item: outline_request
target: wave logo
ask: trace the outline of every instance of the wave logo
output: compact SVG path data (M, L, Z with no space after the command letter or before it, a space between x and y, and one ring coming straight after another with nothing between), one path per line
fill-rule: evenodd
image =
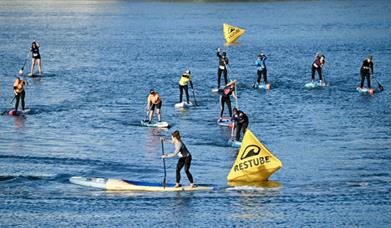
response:
M259 146L255 145L250 145L246 147L241 157L241 160L243 160L250 157L258 155L260 153L261 149Z
M236 29L237 28L231 27L228 29L228 33L231 33L235 31Z

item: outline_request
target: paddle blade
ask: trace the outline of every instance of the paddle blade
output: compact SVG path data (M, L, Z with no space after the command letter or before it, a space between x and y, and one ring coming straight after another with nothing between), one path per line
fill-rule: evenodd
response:
M380 91L383 91L384 89L384 87L380 84L378 82L378 87Z
M23 75L23 68L21 68L18 72L19 75Z

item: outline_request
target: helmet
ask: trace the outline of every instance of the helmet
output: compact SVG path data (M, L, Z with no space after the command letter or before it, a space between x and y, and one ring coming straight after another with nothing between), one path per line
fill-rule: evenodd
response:
M155 92L154 88L153 90L152 88L150 91L150 94L154 94Z
M191 73L191 71L190 70L186 70L185 73L186 74L190 75Z

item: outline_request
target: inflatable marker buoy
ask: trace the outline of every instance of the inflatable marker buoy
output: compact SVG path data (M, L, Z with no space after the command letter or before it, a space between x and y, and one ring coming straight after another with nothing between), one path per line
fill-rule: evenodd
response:
M241 28L235 27L231 25L227 24L223 24L224 37L227 43L230 44L236 42L240 36L241 36L247 31Z

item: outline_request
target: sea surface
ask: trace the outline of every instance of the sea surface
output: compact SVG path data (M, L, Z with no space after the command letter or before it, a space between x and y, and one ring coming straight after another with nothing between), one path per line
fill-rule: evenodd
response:
M174 3L164 2L45 0L39 1L17 0L0 0L0 111L5 112L13 108L11 101L13 97L12 85L34 39L40 43L44 77L27 77L26 106L32 110L24 117L0 116L0 227L77 227L81 226L120 227L391 227L391 221L391 59L391 1L282 1L219 3ZM215 53L217 47L224 49L229 57L229 78L238 80L238 105L250 118L249 128L284 164L270 179L278 183L280 187L228 187L225 179L236 158L237 150L226 145L231 131L215 125L219 114L218 95L210 92L215 85L218 60ZM169 137L174 130L179 130L193 157L191 169L196 183L215 186L215 190L208 192L153 193L133 192L112 192L73 185L68 180L72 176L121 178L142 181L161 182L163 178L160 137ZM168 131L141 127L140 122L145 116L147 95L152 87L159 92L163 100L162 119L173 125ZM369 53L373 55L375 77L381 81L386 90L373 96L360 94L356 91L361 63ZM186 69L191 69L198 106L187 110L178 110L173 107L179 98L178 79ZM326 55L325 76L330 86L324 89L305 90L304 84L310 81L311 64L316 51ZM260 51L267 55L268 75L273 88L267 92L251 89L256 76L255 60ZM247 29L236 45L224 46L223 22ZM176 158L166 161L168 182L175 182ZM164 151L173 152L173 145L167 144ZM189 182L183 172L182 181L185 186ZM23 72L29 73L30 58Z

